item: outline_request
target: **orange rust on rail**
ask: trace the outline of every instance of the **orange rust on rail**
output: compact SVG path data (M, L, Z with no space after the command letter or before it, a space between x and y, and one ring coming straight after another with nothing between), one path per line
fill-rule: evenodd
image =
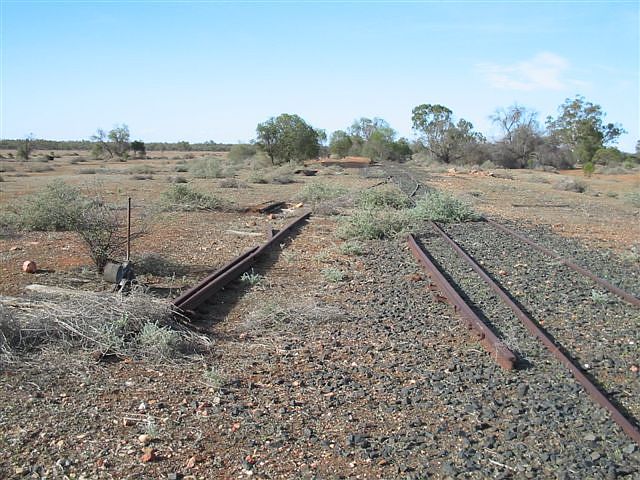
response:
M593 399L597 403L608 411L615 422L636 442L640 445L640 431L600 390L582 371L575 363L534 320L529 317L501 286L497 284L475 260L434 222L430 222L432 226L440 235L455 251L485 282L492 289L524 324L527 329L544 344L547 349L564 365L569 369L576 379Z
M473 329L477 336L480 343L495 359L500 366L508 370L513 369L517 358L485 323L480 319L466 302L462 298L436 265L432 261L427 254L417 243L413 235L409 234L407 240L410 248L414 256L422 265L428 273L435 284L437 284L440 290L452 305L463 321L469 330Z

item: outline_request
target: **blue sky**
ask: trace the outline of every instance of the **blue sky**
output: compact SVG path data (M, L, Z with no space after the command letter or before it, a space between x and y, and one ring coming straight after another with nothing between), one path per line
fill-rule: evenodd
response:
M607 121L621 123L629 133L620 138L619 147L632 152L640 135L639 27L640 5L639 1L435 2L424 1L402 2L283 1L277 2L52 1L0 0L2 16L0 138L20 138L32 133L38 138L65 139L89 138L100 127L107 130L120 123L128 124L132 137L146 141L247 141L254 137L256 124L280 113L297 113L313 126L330 132L348 127L356 117L383 117L402 135L411 138L411 108L423 103L439 103L449 107L457 118L466 118L488 137L496 134L488 117L497 109L516 103L538 110L542 123L567 98L580 94L603 107Z

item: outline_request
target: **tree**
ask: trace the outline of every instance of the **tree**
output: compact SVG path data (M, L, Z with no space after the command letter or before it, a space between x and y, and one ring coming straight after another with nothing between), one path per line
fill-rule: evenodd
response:
M337 130L331 134L330 139L329 147L330 153L336 155L340 158L346 157L349 153L353 144L350 136L343 130Z
M16 156L20 159L29 160L31 154L35 148L33 134L29 134L25 139L21 141L17 149Z
M502 129L502 139L497 143L498 153L500 158L499 163L503 166L510 168L523 168L527 166L530 160L532 155L540 144L544 141L537 119L537 112L529 110L525 107L515 104L505 109L497 109L490 119Z
M146 154L146 147L144 142L139 140L138 140L131 142L131 150L133 150L134 154L140 157L144 157Z
M593 156L591 162L595 164L613 166L617 166L624 162L625 158L625 154L616 148L614 147L606 147L597 150Z
M317 157L320 151L320 142L326 138L324 131L315 129L309 125L298 115L282 114L277 117L273 117L257 126L257 145L268 155L273 165L293 161L302 161Z
M188 141L180 141L178 142L177 143L177 147L178 151L190 151L193 149Z
M99 157L106 153L111 158L117 158L123 162L128 158L128 154L131 148L129 130L127 125L123 124L115 127L107 133L103 130L99 128L96 133L90 138L95 144L93 148L93 152L96 157Z
M585 163L591 161L595 153L609 143L615 143L620 135L627 132L618 124L608 123L604 125L604 114L600 106L586 101L583 96L578 95L573 99L568 98L558 109L559 114L557 118L547 117L546 124L549 133L557 138L561 144L568 146L580 162Z
M435 159L445 163L453 163L462 158L469 145L485 141L481 134L473 131L473 124L461 118L456 125L453 121L453 112L445 106L440 105L422 104L412 109L412 122L413 128L420 136L426 148Z

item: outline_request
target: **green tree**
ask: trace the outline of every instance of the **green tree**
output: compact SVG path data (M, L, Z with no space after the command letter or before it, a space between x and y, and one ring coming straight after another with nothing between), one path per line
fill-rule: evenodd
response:
M547 117L546 124L549 133L557 138L561 144L569 147L578 160L584 163L591 161L598 150L610 143L614 143L621 134L626 133L621 125L610 123L604 124L604 114L600 105L594 104L585 100L583 96L578 95L573 99L568 98L558 109L559 114L557 118Z
M180 151L190 151L193 149L188 141L180 141L176 144L177 146L177 150Z
M591 161L595 164L613 166L617 166L624 162L625 158L625 154L618 149L614 147L607 147L598 149L593 156Z
M273 165L293 161L302 161L317 157L320 151L320 142L327 138L324 131L315 129L309 125L298 115L282 114L277 117L273 117L257 126L257 145L268 155Z
M349 153L352 146L352 141L350 136L343 130L337 130L331 134L330 138L329 147L330 153L336 155L340 158L346 157Z
M412 121L413 129L419 134L426 149L434 158L444 163L453 163L461 159L470 145L484 141L483 135L473 131L473 124L461 118L456 125L453 120L453 112L445 106L440 105L422 104L412 109Z
M107 133L99 128L96 133L90 138L94 143L93 152L96 157L100 157L106 154L111 158L117 158L124 162L128 157L129 152L131 148L129 130L127 125L123 124L114 128Z
M140 157L144 157L146 154L146 147L144 142L139 140L138 140L131 142L131 149L134 153L136 155Z

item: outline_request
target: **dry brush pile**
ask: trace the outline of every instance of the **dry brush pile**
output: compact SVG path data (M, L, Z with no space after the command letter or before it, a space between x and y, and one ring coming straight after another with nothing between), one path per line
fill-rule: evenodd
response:
M17 360L19 354L47 347L52 347L68 351L79 349L94 353L98 358L108 356L148 358L154 360L170 360L196 353L204 353L212 347L209 337L196 334L182 323L180 314L167 302L136 291L128 295L99 293L48 289L46 296L37 293L28 299L2 298L0 304L0 364Z

